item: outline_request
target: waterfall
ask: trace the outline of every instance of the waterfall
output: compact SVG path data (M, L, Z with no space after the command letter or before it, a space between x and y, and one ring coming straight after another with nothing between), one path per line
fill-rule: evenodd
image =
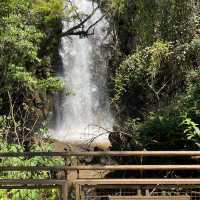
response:
M103 135L96 140L100 142L107 140L107 135L105 130L112 130L113 120L109 107L106 84L107 68L105 56L106 51L103 47L106 42L106 28L108 24L104 18L95 27L94 35L89 36L85 38L81 38L77 36L67 37L62 38L59 52L62 59L62 70L59 75L64 80L66 87L70 89L70 94L57 95L56 100L56 126L53 132L53 137L62 140L73 142L81 142L88 141L100 134ZM74 0L73 2L82 13L90 14L96 5L95 3L88 0ZM97 10L90 20L87 22L86 27L92 24L102 16L101 10ZM71 25L74 25L78 22L67 22L63 21L63 31L68 30Z

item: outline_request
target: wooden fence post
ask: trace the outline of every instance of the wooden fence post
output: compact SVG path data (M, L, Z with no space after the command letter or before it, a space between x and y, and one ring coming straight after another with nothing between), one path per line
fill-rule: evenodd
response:
M62 200L68 200L68 182L66 181L62 186Z

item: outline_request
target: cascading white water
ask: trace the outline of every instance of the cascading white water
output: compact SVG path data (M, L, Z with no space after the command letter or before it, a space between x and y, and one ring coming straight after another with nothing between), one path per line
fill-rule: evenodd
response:
M63 78L67 88L70 88L71 94L62 96L60 101L58 96L56 106L57 118L56 127L53 132L53 136L62 140L76 142L81 142L89 140L94 137L105 132L103 129L112 130L113 120L109 108L108 99L106 93L106 79L107 69L103 49L103 45L105 42L106 30L107 23L105 19L102 19L95 27L94 35L84 38L80 38L77 36L72 36L71 39L67 37L62 38L60 50L60 55L62 59L63 71L60 75ZM90 14L93 11L95 4L88 0L74 0L73 2L82 13ZM85 26L92 24L102 17L102 13L98 9ZM76 25L68 22L63 22L63 31L68 30L71 25ZM108 137L106 135L99 137L99 141L102 141Z

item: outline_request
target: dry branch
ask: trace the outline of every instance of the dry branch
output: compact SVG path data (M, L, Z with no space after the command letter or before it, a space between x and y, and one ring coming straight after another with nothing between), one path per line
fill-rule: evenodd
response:
M99 8L97 5L97 7L92 9L94 10L84 19L82 19L77 11L75 9L75 15L77 19L79 19L80 22L76 25L70 28L66 31L61 34L61 37L64 37L74 35L79 35L81 37L86 37L90 35L94 35L94 26L100 22L105 16L105 15L102 16L93 23L87 28L85 28L85 24L91 19ZM73 6L71 1L69 0L69 4L70 2L71 6ZM91 30L92 28L92 32Z

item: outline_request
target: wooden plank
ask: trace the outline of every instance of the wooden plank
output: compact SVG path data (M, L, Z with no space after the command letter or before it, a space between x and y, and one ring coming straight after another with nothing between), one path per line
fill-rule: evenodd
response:
M196 178L198 179L88 179L80 179L76 181L77 184L84 185L158 185L156 184L163 185L200 185L200 179Z
M200 151L105 151L101 152L74 152L68 154L68 155L75 156L126 156L149 157L164 157L162 156L170 157L174 157L181 156L179 157L190 156L200 156Z
M164 157L162 156L169 157L175 157L180 156L178 157L191 156L200 156L200 151L107 151L95 152L89 151L91 152L20 152L1 152L0 155L1 158L6 157L37 157L35 156L44 157L51 157L58 156L62 157L73 156L85 156L83 157L92 156L131 156L146 157L150 156L157 157Z
M75 166L65 167L69 170L130 170L134 171L145 170L200 170L200 165L113 165L101 166L95 165L93 166Z
M68 185L66 181L65 184L62 185L62 200L68 200Z
M25 180L21 179L0 179L0 186L18 185L20 185L34 186L41 185L62 185L66 184L67 181L65 180L49 179L50 180L46 179L40 179L36 180L30 179Z
M190 196L111 196L113 197L109 197L109 200L190 200Z
M100 165L85 165L81 166L82 165L78 166L0 166L0 171L33 171L31 172L40 171L55 171L82 170L128 170L137 171L144 170L142 171L151 170L200 170L200 165L108 165L104 166Z
M21 172L26 171L34 172L41 171L63 171L67 168L64 166L0 166L0 172L13 171L17 171Z
M59 189L63 186L59 185L5 185L1 186L0 184L0 190L5 190L20 189L57 189L57 188Z
M81 185L77 184L75 186L76 200L81 200L80 195L80 186Z
M1 158L8 157L63 157L67 156L68 153L66 152L1 152L0 155Z
M138 190L138 188L145 190L150 190L155 189L156 186L159 186L159 190L163 190L164 191L170 187L177 188L175 187L179 186L184 189L186 190L189 189L189 190L196 189L200 187L200 184L194 185L187 184L185 185L180 185L182 186L175 184L167 184L169 185L165 184L164 185L156 184L158 185L150 184L147 185L143 184L138 184L140 185L134 184L129 184L119 185L113 184L115 185L95 185L95 188L98 189L114 189L112 188L119 189L131 189L131 190L133 189ZM86 185L82 185L83 187Z

